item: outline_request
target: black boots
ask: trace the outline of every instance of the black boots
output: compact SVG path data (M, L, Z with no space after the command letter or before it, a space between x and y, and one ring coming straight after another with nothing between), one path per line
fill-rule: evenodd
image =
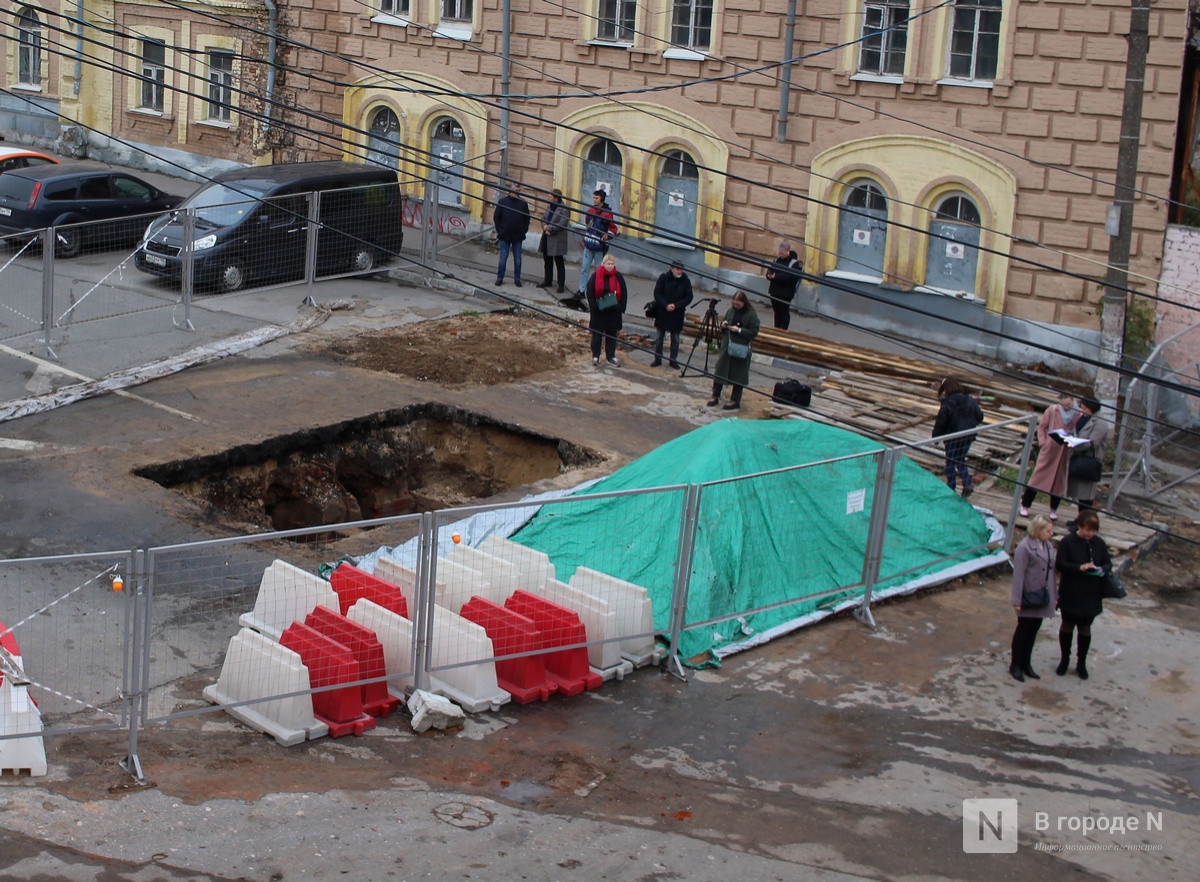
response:
M1009 674L1016 680L1020 682L1024 682L1025 678L1020 667L1015 664L1010 665Z
M1058 636L1061 654L1060 662L1055 671L1058 676L1065 676L1069 666L1073 633L1060 631Z
M1088 635L1079 634L1076 668L1076 674L1083 680L1087 680L1089 676L1086 666L1086 657L1090 647L1091 637Z
M1042 678L1033 670L1030 663L1026 663L1022 668L1022 673L1027 677L1031 679L1038 680Z

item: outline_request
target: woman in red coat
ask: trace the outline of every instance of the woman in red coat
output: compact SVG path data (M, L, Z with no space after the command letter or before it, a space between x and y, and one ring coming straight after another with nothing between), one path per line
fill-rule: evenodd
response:
M1020 511L1021 516L1026 517L1030 514L1029 508L1039 491L1048 494L1050 498L1049 520L1057 520L1057 510L1066 491L1069 449L1050 432L1060 429L1072 433L1080 414L1074 397L1066 393L1061 393L1057 404L1051 405L1043 414L1037 426L1039 450L1035 467L1022 496Z

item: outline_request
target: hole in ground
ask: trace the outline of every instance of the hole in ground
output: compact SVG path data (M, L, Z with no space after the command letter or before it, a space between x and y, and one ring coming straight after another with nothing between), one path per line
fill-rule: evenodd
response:
M266 529L288 530L426 511L475 502L603 460L601 456L571 443L497 422L477 413L428 402L231 448L220 453L138 468L135 473L204 503L216 517Z

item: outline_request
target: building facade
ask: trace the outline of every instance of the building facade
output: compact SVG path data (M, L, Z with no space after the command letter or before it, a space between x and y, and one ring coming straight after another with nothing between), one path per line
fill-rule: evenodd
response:
M82 121L98 155L145 151L148 162L176 162L194 168L345 156L394 166L417 210L438 212L464 231L486 227L499 178L517 178L534 191L558 187L578 207L603 188L620 219L625 261L648 272L678 257L703 284L763 290L762 266L784 237L802 254L809 277L797 301L803 308L988 354L1046 360L1088 353L1098 339L1097 303L1111 239L1105 227L1117 167L1130 5L1094 0L958 0L920 4L906 0L795 0L794 36L789 46L787 0L436 0L288 0L203 4L107 0L84 8L83 68L73 58L74 5L48 30L40 75L45 97L60 101L61 122ZM1187 0L1162 0L1151 11L1131 256L1131 287L1152 291L1161 267L1187 31ZM34 86L21 12L43 7L9 5L7 92Z

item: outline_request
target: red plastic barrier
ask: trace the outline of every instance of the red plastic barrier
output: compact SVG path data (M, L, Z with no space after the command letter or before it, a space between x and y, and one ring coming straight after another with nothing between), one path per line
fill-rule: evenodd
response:
M19 658L21 654L15 636L2 621L0 624L0 646L11 655ZM3 673L0 671L0 684L3 684Z
M282 634L280 644L299 654L309 673L310 685L315 688L360 680L358 664L348 648L301 622L293 622ZM363 712L360 689L356 686L313 693L314 715L329 726L329 733L333 738L349 734L361 735L376 725L375 718Z
M542 649L586 642L586 630L576 613L534 594L518 589L505 601L505 607L532 620L538 630ZM544 661L548 680L557 684L561 693L570 696L601 687L604 678L590 670L586 646L545 654Z
M407 619L408 613L406 600L399 587L344 562L334 570L330 578L331 585L338 596L341 615L346 615L351 607L360 599L366 599Z
M535 623L525 616L476 595L464 604L460 614L465 618L483 627L491 640L496 656L535 651L539 648L540 638ZM543 656L537 655L496 662L497 681L501 688L509 692L517 703L524 704L539 700L544 701L558 689L557 683L548 682Z
M305 619L305 624L346 647L352 654L358 665L360 679L370 679L386 676L386 666L383 648L375 633L366 627L318 604ZM364 711L376 717L386 716L399 705L400 700L389 694L385 680L361 685L361 703Z

